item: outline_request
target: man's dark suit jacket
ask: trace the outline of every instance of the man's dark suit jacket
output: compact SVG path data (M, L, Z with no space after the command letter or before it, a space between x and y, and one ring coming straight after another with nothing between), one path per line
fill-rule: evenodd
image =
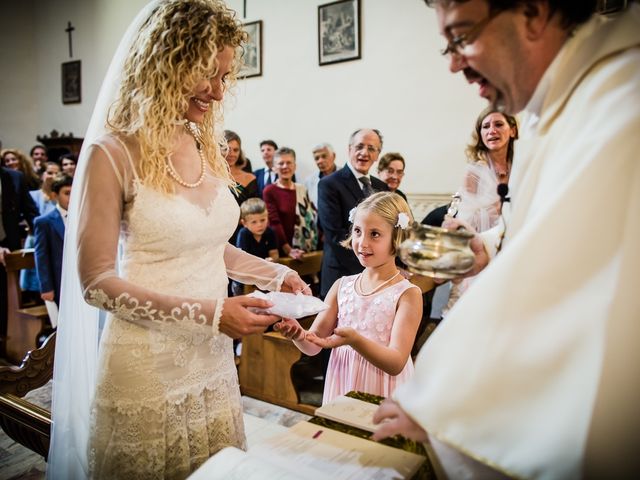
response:
M3 240L0 240L0 246L12 250L21 248L21 230L20 221L26 220L30 228L33 228L33 220L38 214L38 209L30 194L22 173L0 167L0 174L2 205L2 222L6 236ZM0 355L5 351L4 339L7 329L7 278L5 268L0 264Z
M47 214L36 218L34 223L35 233L35 259L41 293L54 291L55 301L59 306L63 253L63 249L65 230L64 222L58 209L56 208Z
M39 214L38 209L29 192L22 173L0 167L0 180L2 187L1 193L2 199L2 220L6 238L0 242L0 246L13 250L19 249L21 245L21 237L20 232L21 228L19 224L22 220L26 220L30 228L33 229L33 220Z
M265 173L266 167L256 169L253 173L256 177L258 195L261 199L262 198L263 192L264 187L266 186L265 183Z
M324 234L324 249L321 274L321 297L324 298L335 281L345 275L351 275L361 272L363 269L352 250L342 247L339 243L348 236L351 226L348 218L350 210L364 199L361 185L347 165L329 176L322 177L318 185L318 208L319 224ZM388 191L387 185L377 178L370 176L373 191Z

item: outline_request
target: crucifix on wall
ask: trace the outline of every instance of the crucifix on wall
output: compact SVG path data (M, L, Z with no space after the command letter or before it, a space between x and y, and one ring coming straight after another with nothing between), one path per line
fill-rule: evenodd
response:
M70 58L73 58L72 43L72 32L76 29L72 25L70 21L69 20L67 28L65 30L68 34L68 38L69 54Z

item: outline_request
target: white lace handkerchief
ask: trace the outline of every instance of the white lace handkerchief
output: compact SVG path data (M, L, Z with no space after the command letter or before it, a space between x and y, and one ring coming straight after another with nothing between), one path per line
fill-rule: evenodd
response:
M307 295L281 292L270 292L266 293L255 291L248 296L250 296L270 301L275 305L267 309L252 309L253 311L271 314L287 318L292 318L297 319L316 314L328 308L327 304L321 300L315 297Z

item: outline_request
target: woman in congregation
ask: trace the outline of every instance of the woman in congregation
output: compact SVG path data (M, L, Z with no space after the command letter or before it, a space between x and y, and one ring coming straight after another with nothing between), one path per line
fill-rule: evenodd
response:
M224 136L226 143L226 149L225 158L234 182L232 189L238 205L242 205L243 202L250 198L254 198L258 197L257 182L255 175L253 173L245 171L243 167L246 163L246 159L242 147L242 143L239 136L236 132L229 130L224 130ZM228 241L234 246L236 243L238 233L242 226L239 222Z
M24 176L27 187L30 191L39 189L40 187L41 181L36 172L36 170L30 159L18 149L5 149L0 152L1 165L7 168L21 172Z
M275 152L273 166L277 176L276 182L265 187L263 191L263 197L268 209L269 224L276 234L281 255L301 260L305 252L315 251L318 244L317 211L310 199L306 186L293 181L296 169L296 155L294 149L283 147Z
M456 217L467 222L478 232L488 230L498 223L501 209L500 198L497 192L498 184L508 184L514 153L514 144L518 136L517 122L515 118L498 111L494 108L488 106L477 118L471 144L466 148L466 154L469 160L462 185L458 192L460 196ZM448 312L473 280L471 277L452 283L449 299L443 311L443 316Z
M407 197L399 188L405 173L405 161L401 154L396 152L390 152L383 155L379 160L377 168L378 172L378 177L387 184L389 190L401 196L407 202Z
M246 163L246 159L242 147L242 143L238 134L230 130L225 130L224 135L227 145L226 158L231 174L235 183L236 195L236 199L239 205L249 198L257 197L257 183L255 175L242 169Z
M246 447L239 388L231 339L262 331L279 318L251 310L271 307L269 302L245 296L226 298L228 277L263 289L310 293L298 275L286 267L254 257L228 244L228 239L237 224L239 208L229 188L236 185L220 148L223 95L234 83L241 64L240 53L247 36L235 14L220 0L157 0L145 6L128 29L109 68L88 129L74 181L64 255L63 284L54 376L52 441L47 470L49 478L149 478L184 479L214 453L227 446ZM104 328L99 336L99 309L108 312Z

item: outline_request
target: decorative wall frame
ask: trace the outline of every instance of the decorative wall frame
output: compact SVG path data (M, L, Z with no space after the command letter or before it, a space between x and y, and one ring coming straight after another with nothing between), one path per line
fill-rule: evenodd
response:
M598 13L606 15L610 15L619 12L623 10L627 7L628 1L626 0L598 0L597 5L597 9Z
M250 22L244 24L244 27L249 36L248 42L243 46L244 48L243 60L244 64L239 75L242 78L248 78L262 75L262 20Z
M79 60L67 62L61 64L61 70L62 100L63 104L81 103L81 61Z
M341 0L318 6L318 43L319 65L324 65L354 60L361 58L361 51L360 4L359 0Z

